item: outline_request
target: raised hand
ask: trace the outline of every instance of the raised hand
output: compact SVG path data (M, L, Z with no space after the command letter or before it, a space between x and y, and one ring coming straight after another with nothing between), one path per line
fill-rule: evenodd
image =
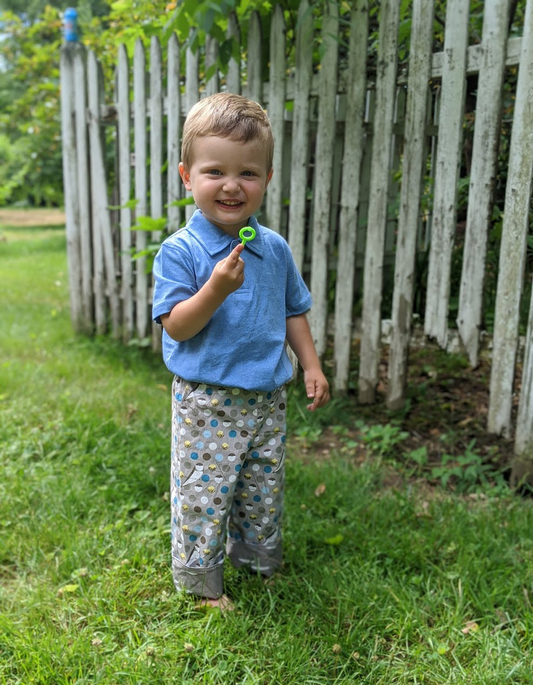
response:
M220 295L226 296L240 288L244 281L244 262L240 256L245 246L239 243L227 257L216 264L209 280L211 287Z
M161 315L161 321L168 335L177 341L188 340L202 330L229 294L238 289L244 281L244 261L239 257L245 246L238 244L229 256L216 264L208 281L191 297L176 304L168 315Z

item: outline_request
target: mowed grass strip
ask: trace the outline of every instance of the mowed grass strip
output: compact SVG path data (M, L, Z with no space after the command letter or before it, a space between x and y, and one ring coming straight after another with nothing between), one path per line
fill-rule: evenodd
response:
M349 449L300 456L296 439L289 443L285 522L286 563L282 572L270 581L227 567L227 588L237 605L234 613L200 610L192 599L174 593L169 566L169 480L170 378L159 357L106 339L77 338L71 333L64 233L61 228L1 228L0 253L0 539L0 683L66 685L91 683L118 684L250 685L348 683L375 685L533 683L533 622L531 606L533 567L533 510L529 498L459 497L418 484L391 485L382 461L356 459ZM329 409L308 419L307 435L325 423L354 422L357 409L337 399ZM306 400L296 388L290 388L290 423L293 433L301 424Z

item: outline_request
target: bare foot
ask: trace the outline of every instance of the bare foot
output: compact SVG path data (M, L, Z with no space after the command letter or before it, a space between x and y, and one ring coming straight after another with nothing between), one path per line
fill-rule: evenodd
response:
M234 604L231 601L226 595L222 595L221 597L216 599L206 598L202 598L196 606L199 608L207 607L205 608L219 608L222 614L228 611L233 611L235 608Z

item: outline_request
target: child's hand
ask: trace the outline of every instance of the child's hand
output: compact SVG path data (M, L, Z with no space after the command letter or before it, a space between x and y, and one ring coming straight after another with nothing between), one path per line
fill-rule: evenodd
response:
M322 371L319 369L306 371L304 374L304 380L308 399L313 399L312 403L307 405L308 410L313 411L327 404L330 398L329 385Z
M244 283L244 261L239 257L244 249L243 244L238 244L231 253L227 257L216 264L214 268L209 281L217 293L227 296L238 289Z

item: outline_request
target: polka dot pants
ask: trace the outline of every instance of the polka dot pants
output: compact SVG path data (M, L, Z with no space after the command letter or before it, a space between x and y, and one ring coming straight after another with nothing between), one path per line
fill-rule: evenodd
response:
M245 565L268 576L281 565L282 548L280 530L284 485L285 425L286 392L283 387L268 393L194 383L175 378L173 386L171 492L173 576L176 587L207 597L216 598L223 593L223 563L226 552L236 568Z

